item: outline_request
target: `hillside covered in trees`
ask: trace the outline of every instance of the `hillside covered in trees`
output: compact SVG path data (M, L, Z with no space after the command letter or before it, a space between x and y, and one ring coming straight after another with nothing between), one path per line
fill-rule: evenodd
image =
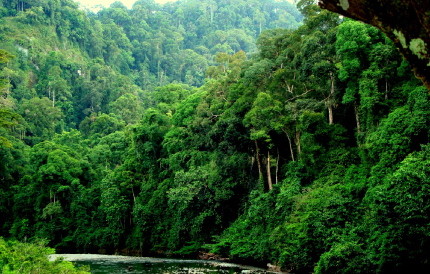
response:
M286 1L264 0L189 0L159 5L151 0L138 0L130 11L118 1L95 14L70 0L1 0L0 8L0 236L21 241L45 238L51 247L63 252L115 252L126 249L143 253L158 252L195 256L202 250L238 261L265 265L269 262L293 273L378 273L419 272L429 268L430 170L430 95L390 40L375 28L321 9L312 1L300 0L295 7Z

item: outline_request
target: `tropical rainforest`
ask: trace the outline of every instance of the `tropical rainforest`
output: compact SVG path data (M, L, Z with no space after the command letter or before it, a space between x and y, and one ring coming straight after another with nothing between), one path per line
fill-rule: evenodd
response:
M430 268L430 94L391 41L376 28L321 9L311 0L296 1L296 7L285 0L182 0L161 5L151 0L138 0L130 10L118 1L96 12L69 0L0 0L0 237L0 268L6 273L21 273L25 258L43 265L48 273L86 273L64 262L49 265L42 257L54 251L80 253L103 252L112 254L124 250L146 254L159 253L194 257L201 251L214 253L233 261L265 265L270 262L283 270L298 273L419 273Z

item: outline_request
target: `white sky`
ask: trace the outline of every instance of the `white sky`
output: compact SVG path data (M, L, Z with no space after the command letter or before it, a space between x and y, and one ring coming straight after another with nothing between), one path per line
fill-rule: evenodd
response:
M73 0L76 2L80 2L80 3L85 6L92 7L98 5L102 5L106 7L108 7L114 2L118 0ZM130 9L132 8L132 5L137 1L135 0L119 0L121 2ZM173 0L155 0L156 4L157 3L163 4Z
M110 5L111 4L117 0L74 0L75 2L79 2L83 5L85 6L92 7L100 4L106 7L109 7ZM132 8L132 5L137 1L135 0L118 0L121 2L130 9ZM173 1L174 2L176 0L155 0L156 3L164 4L164 3ZM286 0L288 1L292 3L293 3L293 0Z

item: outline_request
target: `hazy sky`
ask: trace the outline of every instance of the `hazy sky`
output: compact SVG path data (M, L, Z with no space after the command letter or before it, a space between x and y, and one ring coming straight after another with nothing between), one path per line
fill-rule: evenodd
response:
M100 4L106 7L109 7L110 5L111 4L117 0L74 0L75 2L79 2L85 6L87 6L91 7L96 5L100 5ZM137 1L135 0L118 0L121 2L130 9L131 9L132 5ZM163 4L167 2L171 2L175 0L155 0L155 2ZM293 0L286 0L288 1L292 3L293 3Z
M100 5L100 4L106 7L108 7L114 2L118 0L74 0L76 2L80 2L82 5L91 7L96 5ZM132 5L137 1L135 0L119 0L121 2L130 9L132 8ZM173 0L155 0L155 2L160 3L162 4Z

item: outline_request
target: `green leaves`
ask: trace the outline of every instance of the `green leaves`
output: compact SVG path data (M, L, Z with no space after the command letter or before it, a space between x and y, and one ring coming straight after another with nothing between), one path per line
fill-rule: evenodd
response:
M420 144L425 144L429 141L427 139L428 125L428 110L429 104L428 100L429 96L425 88L421 87L414 90L409 96L408 105L397 109L391 113L386 119L382 121L380 128L368 136L367 143L371 157L376 161L380 161L378 165L385 166L394 166L401 161L412 151L420 149Z
M124 232L124 223L128 206L124 198L121 194L120 190L118 186L115 182L111 173L102 180L101 191L100 204L99 208L103 215L102 218L104 225L103 231L103 235L98 235L103 239L100 239L100 243L104 246L108 247L113 246L118 246L120 240Z
M22 117L18 114L6 109L0 109L0 130L4 131L5 130L12 128L17 125L20 120L21 122ZM12 148L13 146L11 142L6 138L2 136L0 136L0 147L8 148Z
M40 240L36 240L31 243L22 243L14 241L6 241L2 238L0 238L0 270L4 273L13 274L22 272L29 273L54 273L77 274L86 274L88 269L82 268L76 268L71 262L67 262L62 260L57 260L51 263L48 259L48 255L56 253L54 249L46 247L46 241Z
M252 109L246 114L243 121L244 125L248 127L252 127L250 136L251 140L264 140L269 143L271 140L269 133L271 130L280 131L286 131L289 126L288 124L288 117L283 116L283 111L282 106L280 102L275 100L267 93L262 92L258 94L258 95L255 101L254 101Z
M176 187L169 190L168 194L169 198L169 202L172 206L177 208L181 211L182 206L179 205L184 204L185 208L188 203L192 201L205 187L204 183L208 180L209 173L205 167L200 167L196 169L194 168L185 173L183 171L175 173L175 178L174 182Z
M371 273L370 269L366 266L370 263L366 260L366 255L361 245L356 242L350 241L343 242L333 245L329 251L324 253L321 257L315 269L315 273L357 273L358 270L361 273Z
M430 196L428 184L428 156L429 152L427 146L423 146L423 150L409 155L392 174L388 175L384 178L383 184L376 186L369 191L366 197L367 202L370 208L370 212L366 219L367 223L371 232L369 238L374 244L369 245L372 257L371 258L378 267L379 272L391 271L391 269L422 268L427 268L424 257L430 252L427 247L428 231L427 227L429 206L428 207L428 200Z
M27 142L34 145L44 140L52 138L56 132L55 130L60 121L64 114L56 106L52 106L52 102L46 97L41 98L43 99L36 98L26 101L24 101L20 108L19 112L27 123Z
M82 13L71 1L31 2L2 2L9 15L18 12L17 18L2 17L0 24L0 45L17 56L0 51L1 84L0 109L0 216L0 233L21 239L40 237L48 238L52 246L75 252L95 252L102 247L112 253L117 249L165 251L192 254L208 246L217 252L237 260L276 264L290 272L343 273L398 272L395 266L404 271L428 265L428 188L429 94L419 86L391 43L377 30L361 23L345 19L318 8L313 1L297 1L306 21L298 30L268 29L275 27L298 26L301 17L287 1L258 0L238 1L189 0L163 6L144 0L136 2L131 11L118 2L96 15ZM0 267L7 265L2 259L5 243L1 242ZM21 266L16 259L10 272Z

